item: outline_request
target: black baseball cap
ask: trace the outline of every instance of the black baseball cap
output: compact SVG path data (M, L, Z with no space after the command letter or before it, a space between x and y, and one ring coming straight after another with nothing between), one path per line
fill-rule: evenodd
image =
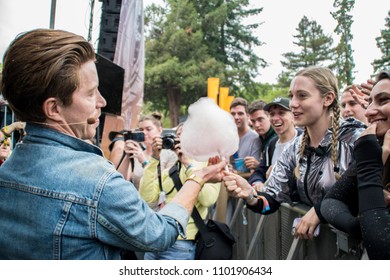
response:
M275 105L278 106L279 106L289 111L290 111L290 100L288 98L280 97L275 97L272 102L269 103L264 106L264 111L270 112L269 111L270 107Z

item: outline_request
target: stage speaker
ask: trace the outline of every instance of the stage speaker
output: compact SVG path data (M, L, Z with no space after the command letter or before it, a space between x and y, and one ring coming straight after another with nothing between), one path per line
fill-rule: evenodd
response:
M115 53L118 29L120 17L120 13L122 2L122 0L100 0L102 3L102 11L100 27L100 31L98 47L98 53L104 56L109 60L113 61Z
M122 99L124 76L124 69L100 54L96 54L97 60L96 66L99 80L99 90L103 97L106 99L107 103L106 107L102 108L102 113L109 113L120 116L121 115Z

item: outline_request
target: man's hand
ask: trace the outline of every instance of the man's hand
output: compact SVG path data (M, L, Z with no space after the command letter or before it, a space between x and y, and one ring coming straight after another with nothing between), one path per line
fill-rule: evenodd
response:
M259 164L259 163L255 158L251 156L248 156L244 158L244 163L247 168L252 169L256 169L256 168Z

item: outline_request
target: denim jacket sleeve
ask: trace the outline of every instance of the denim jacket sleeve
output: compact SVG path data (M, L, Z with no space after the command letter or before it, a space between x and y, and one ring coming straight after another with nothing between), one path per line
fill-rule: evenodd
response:
M117 172L112 174L107 174L107 178L101 182L101 189L96 216L96 225L90 229L96 232L97 238L103 242L117 247L141 251L161 251L165 250L175 242L179 233L183 234L188 222L189 216L186 209L177 204L171 203L167 205L158 213L154 212L140 197L134 186L129 182L125 180Z

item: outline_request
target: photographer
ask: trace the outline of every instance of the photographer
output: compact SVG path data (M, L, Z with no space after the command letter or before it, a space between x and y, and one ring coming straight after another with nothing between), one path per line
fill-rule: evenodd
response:
M139 191L142 198L149 203L157 203L160 209L164 209L165 205L170 202L177 192L172 179L169 174L174 171L173 168L177 168L181 182L183 182L196 170L205 166L206 163L195 162L188 158L181 152L180 138L183 127L181 123L177 128L176 133L177 138L167 137L155 137L153 145L153 153L149 164L145 167L144 174L141 180ZM171 260L175 259L180 260L192 260L195 256L195 237L198 230L191 216L186 229L187 234L187 238L178 237L177 241L165 251L161 252L146 252L144 258L148 260L160 260L164 259ZM212 183L206 183L199 194L195 206L204 220L208 213L208 208L214 204L218 198L220 187L220 183L210 184ZM159 170L160 154L166 148L174 149L179 159L174 167L161 171Z
M12 152L12 135L15 131L19 131L20 137L23 137L23 131L25 126L25 122L14 122L10 124L10 125L2 127L0 130L0 166L8 159Z
M152 153L152 148L153 138L157 136L160 137L163 131L162 120L161 122L162 116L158 111L140 118L139 125L139 132L127 132L126 140L123 131L113 135L112 143L110 146L111 151L109 159L112 161L118 170L125 178L133 183L138 190L139 186L139 183L144 171L144 167L148 164ZM160 157L161 168L164 170L170 168L177 160L176 154L171 150L162 150ZM143 133L143 139L141 139L140 132ZM125 153L127 156L123 157Z

